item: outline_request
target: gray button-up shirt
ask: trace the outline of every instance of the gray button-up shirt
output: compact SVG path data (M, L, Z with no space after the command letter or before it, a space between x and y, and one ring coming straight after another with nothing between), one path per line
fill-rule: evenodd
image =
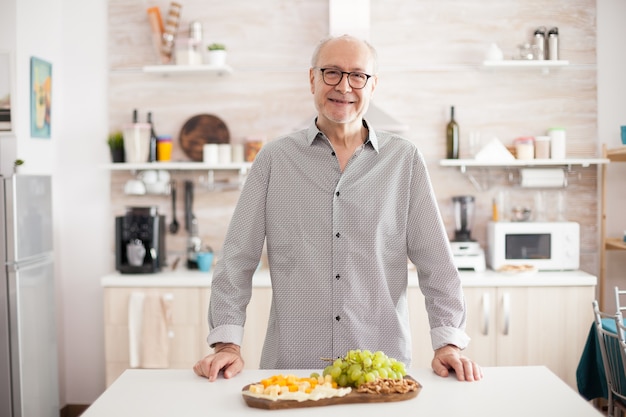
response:
M216 266L211 289L208 343L227 342L241 345L248 301L251 295L252 277L266 241L273 293L267 333L260 368L322 368L326 365L320 358L343 356L350 349L380 350L410 366L411 344L407 296L407 257L416 265L420 287L425 297L434 349L450 343L464 349L469 340L464 331L466 316L464 299L458 273L453 263L447 237L423 158L414 144L394 134L370 129L367 142L356 151L342 173L330 142L314 123L309 128L272 141L263 146L251 168L235 210L224 242L223 255Z

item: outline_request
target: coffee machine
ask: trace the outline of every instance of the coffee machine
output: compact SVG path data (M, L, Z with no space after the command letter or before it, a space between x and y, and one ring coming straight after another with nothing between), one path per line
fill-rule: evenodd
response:
M455 225L455 233L454 240L450 243L452 251L454 263L458 270L472 270L478 272L485 271L486 267L484 251L480 246L480 244L471 238L471 231L474 212L474 196L454 196L453 198Z
M165 216L159 214L156 206L148 207L127 207L125 215L116 217L115 222L116 256L116 269L123 274L138 274L159 272L166 264L165 235Z

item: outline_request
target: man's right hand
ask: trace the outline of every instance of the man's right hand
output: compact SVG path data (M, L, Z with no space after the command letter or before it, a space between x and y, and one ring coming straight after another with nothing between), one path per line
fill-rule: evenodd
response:
M244 368L244 362L240 353L240 346L230 343L217 343L214 348L214 353L208 355L199 361L194 365L193 369L196 374L207 378L212 382L216 380L220 371L223 371L223 376L227 379L235 376Z

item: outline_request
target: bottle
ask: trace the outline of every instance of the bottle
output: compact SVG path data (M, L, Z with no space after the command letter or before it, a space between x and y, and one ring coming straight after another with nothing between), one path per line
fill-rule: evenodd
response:
M555 127L548 130L548 135L550 138L551 145L550 149L551 159L566 159L566 132L564 128L560 127Z
M150 126L150 140L149 149L148 162L153 162L157 161L157 137L154 128L152 120L152 113L148 111L147 116L147 121Z
M492 203L492 221L494 222L498 222L499 220L499 212L498 203L496 198L493 198Z
M535 48L534 59L537 60L545 60L545 46L546 28L542 26L536 29L534 33L534 50Z
M138 113L137 109L135 109L133 110L132 119L132 123L134 124L138 123Z
M459 159L459 127L455 120L454 115L454 105L451 108L451 116L450 120L447 125L446 129L447 147L447 159Z
M558 60L559 58L558 43L559 45L558 32L558 27L554 27L549 30L548 35L548 54L549 60Z

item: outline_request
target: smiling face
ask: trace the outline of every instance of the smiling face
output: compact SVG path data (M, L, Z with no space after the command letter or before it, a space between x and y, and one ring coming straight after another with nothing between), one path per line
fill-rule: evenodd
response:
M377 79L375 75L370 78L363 89L355 89L349 86L347 75L345 73L337 86L329 86L323 80L322 73L319 68L327 68L347 72L360 72L371 75L375 74L375 59L369 46L364 42L349 36L342 36L328 41L321 46L317 59L310 71L310 83L311 91L314 95L315 106L318 112L318 127L333 124L342 124L361 129L362 123L362 118L366 111L376 85Z

